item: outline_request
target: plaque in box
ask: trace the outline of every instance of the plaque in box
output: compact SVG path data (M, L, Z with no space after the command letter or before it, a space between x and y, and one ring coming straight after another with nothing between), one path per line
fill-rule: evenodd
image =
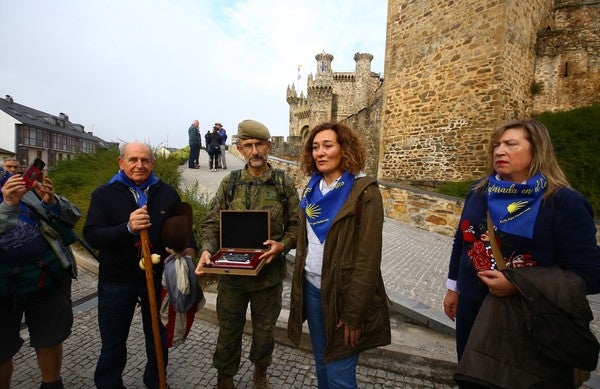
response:
M270 238L270 210L220 210L220 249L211 259L211 264L203 268L204 273L239 275L257 275L264 264L264 260L258 258L269 249L263 243Z

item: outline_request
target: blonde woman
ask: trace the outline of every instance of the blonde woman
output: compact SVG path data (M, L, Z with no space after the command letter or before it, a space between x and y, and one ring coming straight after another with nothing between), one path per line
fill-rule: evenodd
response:
M572 387L574 359L566 364L547 357L555 353L542 351L547 340L538 337L552 326L544 325L531 334L544 318L536 316L536 309L543 303L550 303L545 309L567 310L582 323L576 335L591 336L585 324L589 310L585 295L600 292L600 248L596 242L592 208L585 198L570 187L556 160L548 131L541 123L533 120L520 120L507 123L493 132L489 147L489 176L475 184L467 196L455 238L450 261L444 309L449 318L456 321L456 338L459 363L458 377L462 387L473 387L472 383L497 387ZM591 350L592 358L581 363L595 366L598 352ZM560 306L562 297L569 295L567 307ZM566 349L578 349L574 340ZM584 345L594 345L595 341L592 336ZM549 322L556 324L562 317L557 316ZM550 334L566 338L566 333Z

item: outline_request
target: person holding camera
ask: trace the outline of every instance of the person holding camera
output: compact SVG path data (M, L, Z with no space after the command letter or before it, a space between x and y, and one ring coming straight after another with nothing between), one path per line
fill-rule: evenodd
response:
M71 294L71 281L76 275L76 263L72 251L63 241L58 231L54 229L51 220L57 220L71 226L82 216L80 210L64 198L55 194L52 180L45 174L41 182L33 180L27 181L19 174L12 175L0 167L0 318L0 388L9 388L13 370L13 358L25 341L19 336L23 314L29 331L31 345L35 350L42 377L41 388L63 389L61 374L63 343L70 335L73 322Z

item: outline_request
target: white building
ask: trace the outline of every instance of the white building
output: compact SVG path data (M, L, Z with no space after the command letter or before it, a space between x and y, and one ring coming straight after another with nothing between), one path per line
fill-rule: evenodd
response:
M58 161L71 158L78 153L94 153L99 148L108 148L110 144L95 136L90 132L85 132L82 125L70 122L67 114L61 113L57 116L47 113L16 103L11 96L7 95L4 99L0 98L0 149L2 153L0 157L15 156L23 168L28 165L37 157L45 161L48 167L52 167Z

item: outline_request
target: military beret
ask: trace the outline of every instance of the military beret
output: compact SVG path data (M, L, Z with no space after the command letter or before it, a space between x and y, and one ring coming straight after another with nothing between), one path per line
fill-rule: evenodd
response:
M252 139L269 140L270 134L268 128L263 124L257 121L249 119L246 119L239 123L238 127L238 131L237 135L239 139Z

